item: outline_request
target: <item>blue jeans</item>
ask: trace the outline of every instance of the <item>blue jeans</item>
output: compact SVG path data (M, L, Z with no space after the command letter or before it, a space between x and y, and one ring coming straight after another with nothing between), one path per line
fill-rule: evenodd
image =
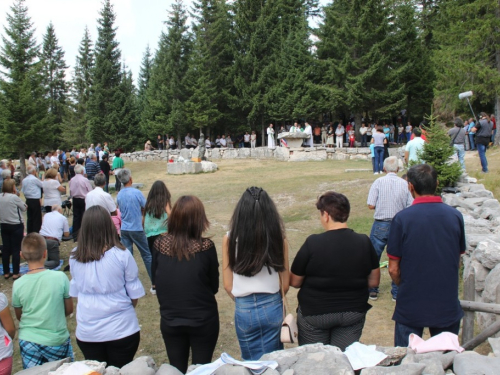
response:
M258 293L243 297L235 297L235 326L243 360L258 360L264 354L283 349L283 345L280 340L281 325L283 320L283 309L282 298L279 292L274 294Z
M487 146L482 144L477 143L479 144L476 145L481 163L483 173L484 172L488 172L488 163L486 158L486 154Z
M473 133L469 133L469 137L470 149L468 150L474 150L476 149L474 139L475 135Z
M384 147L376 146L378 147L374 147L375 159L375 172L381 172L383 171L384 153Z
M138 248L145 265L145 267L148 273L150 280L152 279L151 274L151 268L152 258L150 250L148 246L147 239L144 231L131 231L121 230L121 241L124 246L133 254L133 244L135 244Z
M362 139L361 146L363 147L367 147L367 135L365 134L362 135Z
M410 133L406 133L407 144L411 139L411 131Z
M379 261L386 245L388 240L391 225L391 221L374 221L371 231L370 235L370 239L373 245L378 256ZM393 281L391 291L392 297L396 299L397 297L398 287ZM374 292L379 293L379 288L378 287L374 288L370 288L370 292Z
M425 327L414 327L405 325L401 323L395 322L395 331L394 338L395 346L404 347L408 347L409 341L409 335L413 333L421 337L422 337L423 331ZM429 327L431 337L439 334L443 332L450 332L458 335L460 326L460 320L448 327Z
M465 154L465 148L463 144L454 144L453 146L457 153L459 161L463 170L465 171L465 164L464 160Z
M491 142L494 143L497 131L497 129L494 129L493 132L491 139Z

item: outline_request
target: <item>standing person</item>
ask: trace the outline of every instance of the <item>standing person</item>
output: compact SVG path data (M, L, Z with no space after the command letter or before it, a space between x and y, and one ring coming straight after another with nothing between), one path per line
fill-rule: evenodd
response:
M101 172L99 164L97 163L97 159L95 153L89 153L90 161L89 161L85 164L85 168L87 176L88 181L93 181L96 175L100 173Z
M360 128L360 132L362 139L361 143L361 147L367 147L367 133L368 129L365 122L363 122L361 127Z
M268 148L274 149L276 146L275 147L274 132L275 134L272 122L268 127L267 129L268 141Z
M309 236L296 255L291 268L290 285L300 289L298 296L299 305L297 311L299 345L321 343L339 347L342 351L361 337L367 311L372 307L367 303L368 295L367 287L378 287L380 280L379 260L370 239L365 234L358 234L348 227L347 222L350 212L349 200L342 194L331 191L319 196L316 206L320 213L320 221L326 232Z
M46 258L44 264L45 268L50 269L54 269L60 265L60 243L63 237L69 237L69 224L67 219L63 214L62 207L59 205L53 205L51 212L44 214L43 223L40 231L40 235L43 236L46 242L46 247L47 253L45 257Z
M133 254L133 243L138 247L150 280L152 279L151 268L151 254L142 224L142 218L144 210L146 204L146 200L143 195L139 190L132 187L133 181L130 169L123 168L117 175L124 187L117 195L117 201L121 214L122 221L121 228L121 240L124 246Z
M375 147L374 143L370 143L369 149L370 149L372 165L372 169L375 175L376 171L375 162Z
M305 126L304 134L308 134L309 136L309 138L304 140L304 145L311 148L315 145L314 144L313 133L311 125L306 121Z
M79 231L84 213L85 213L85 199L88 193L93 190L89 180L85 178L83 174L84 170L83 166L77 165L75 168L75 176L69 181L70 193L72 197L73 209L73 227L72 233L74 241L77 241Z
M339 148L343 148L343 143L344 129L341 123L339 122L338 126L337 124L337 129L335 130L336 140L336 147Z
M352 122L348 122L346 127L345 130L345 143L349 143L350 142L349 135L350 137L350 132L353 128L353 127L351 123Z
M425 140L421 136L421 129L416 127L413 131L414 138L406 144L405 149L405 161L407 165L412 161L418 163L422 162L419 154L421 153L425 144Z
M367 143L371 143L372 136L374 132L374 127L372 125L374 124L369 124L369 126L367 128L367 133L366 131L367 139Z
M375 132L372 137L371 144L375 145L374 146L375 162L375 170L374 174L376 175L382 173L383 169L384 155L384 146L387 142L387 139L384 134L382 129L379 127L377 127Z
M244 135L244 147L246 148L250 148L250 141L251 137L249 133L248 132L247 130Z
M462 168L462 171L465 172L465 164L464 160L465 152L465 139L466 137L465 130L463 127L463 123L462 118L458 117L454 121L455 126L448 131L448 136L449 135L452 141L451 141L456 152L460 163Z
M349 147L351 148L355 147L355 131L352 127L351 129L348 133L349 143Z
M140 329L135 310L139 299L145 295L144 289L138 277L138 267L131 253L119 242L116 231L110 216L102 206L93 206L85 214L78 240L78 245L73 251L69 260L72 279L70 285L70 296L78 298L77 313L77 325L75 334L77 343L83 354L85 359L106 362L108 366L122 367L132 361L140 343Z
M28 160L28 166L30 165L35 167L35 168L37 167L36 156L36 152L32 152L30 155L29 159Z
M406 138L405 135L405 128L404 128L402 123L399 123L398 130L398 144L403 144L403 140Z
M243 360L257 360L264 354L282 349L283 345L280 341L280 333L283 316L283 304L280 289L286 294L289 284L288 259L288 247L282 220L273 201L262 188L250 187L242 195L233 213L228 234L223 239L223 282L226 291L235 302L235 326Z
M393 156L388 158L384 161L384 169L386 176L376 179L370 188L367 202L368 208L374 211L374 221L370 235L370 239L378 256L379 261L389 238L389 234L392 229L391 224L393 217L399 212L410 206L414 200L409 192L407 182L403 179L397 176L399 169L397 157ZM369 298L372 300L377 300L379 291L378 287L370 288ZM396 284L392 283L391 293L393 301L397 301L398 291Z
M332 125L330 124L327 131L327 139L326 144L328 148L333 148L334 142L333 137L334 139L334 130Z
M70 157L69 162L68 175L68 179L70 180L75 176L75 172L74 168L75 168L77 162L75 157Z
M44 197L44 204L45 212L50 212L52 205L57 204L62 205L61 194L66 192L66 187L62 186L58 178L58 171L54 168L50 168L45 174L45 178L42 184Z
M321 128L321 143L323 147L326 147L328 138L328 131L330 128L332 126L327 123L324 123Z
M85 198L85 210L87 210L93 206L98 205L106 209L111 216L116 215L116 205L114 200L110 194L104 191L104 189L106 182L105 176L102 174L98 174L95 178L95 187L92 191L88 192Z
M152 262L155 262L154 251L154 243L157 238L168 231L168 218L171 212L171 194L163 181L157 180L153 184L146 200L145 208L143 214L142 222L148 245L152 255ZM155 273L152 271L152 284L151 293L156 295L155 280ZM152 265L152 270L154 269L153 264Z
M115 151L115 156L113 160L111 169L113 173L115 176L115 189L117 193L120 191L121 187L121 183L117 175L122 168L124 168L124 162L122 158L120 157L121 153L119 151Z
M406 127L405 129L406 139L406 143L407 143L411 140L411 136L412 134L413 128L410 122L408 122Z
M23 180L21 190L26 198L27 212L27 233L35 232L39 232L42 224L41 197L41 190L43 187L42 181L37 178L37 172L36 167L29 165L27 170L28 174Z
M10 311L7 297L2 293L0 293L0 375L11 375L13 362L13 342L16 332L16 328Z
M318 125L316 125L314 129L314 140L316 144L321 144L321 127Z
M203 234L210 227L202 202L195 196L182 196L176 202L169 217L169 233L161 236L155 241L154 262L153 270L156 275L157 291L161 319L160 326L170 364L183 373L187 371L189 355L191 348L193 365L211 363L219 332L219 317L217 303L215 297L219 287L219 266L215 244L208 238L204 238Z
M0 222L1 236L3 245L2 254L3 273L6 280L12 277L16 281L20 276L20 257L21 243L23 238L24 232L23 212L26 212L27 208L26 204L18 197L14 179L4 180L0 196ZM10 260L12 257L12 269L13 273L10 272Z
M252 131L250 138L251 148L253 148L253 150L256 146L256 142L257 136L255 132L256 131Z
M22 254L28 265L28 272L19 280L14 283L12 294L12 305L19 323L19 344L24 369L41 365L47 362L60 360L66 358L74 359L70 336L67 326L66 317L73 312L73 301L69 294L69 279L63 272L53 272L45 269L44 261L47 253L46 240L39 234L30 232L22 242Z
M99 167L100 171L104 174L106 183L105 182L104 190L105 192L109 192L109 180L111 169L111 168L108 161L108 155L104 154L101 159L99 163Z
M393 317L395 324L395 346L407 347L410 333L422 336L424 327L429 327L430 335L434 336L445 331L458 334L463 313L459 300L459 281L460 255L464 253L466 248L464 222L462 215L459 211L443 203L441 197L435 196L437 185L437 173L433 167L427 164L420 164L410 168L407 174L409 190L415 199L412 206L394 216L388 240L389 272L393 282L399 285L398 298Z
M488 173L488 162L486 156L486 151L490 142L492 134L492 123L489 119L488 115L484 112L480 112L480 119L471 131L475 134L475 140L481 164L482 169L482 173Z
M221 147L226 148L227 146L227 140L225 135L223 134L220 140Z
M169 146L171 150L173 150L177 149L177 147L174 136L171 136L169 140Z
M157 149L159 150L163 150L164 148L164 143L163 136L160 134L158 134L157 137Z

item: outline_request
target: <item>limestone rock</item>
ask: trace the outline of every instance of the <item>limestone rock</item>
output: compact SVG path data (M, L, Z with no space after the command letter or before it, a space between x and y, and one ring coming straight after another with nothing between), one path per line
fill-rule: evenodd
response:
M484 201L482 205L483 209L485 207L493 209L500 209L500 204L498 200L494 199L488 199ZM479 199L481 198L477 198L475 199Z
M49 373L50 372L55 371L64 364L66 363L70 363L70 358L66 358L58 361L49 362L42 365L23 370L16 373L16 375L48 375Z
M285 371L281 374L284 375L294 375L294 371L293 369L289 369Z
M77 361L79 362L96 372L104 375L106 370L106 362L102 362L91 360L85 360L83 361ZM49 375L60 375L65 373L65 371L74 363L63 363L57 370L49 372Z
M242 366L233 365L229 364L225 364L217 369L214 373L214 375L252 375L251 371L248 369Z
M319 151L308 149L304 149L304 151L296 151L290 152L290 156L289 161L322 161L327 159L327 155L326 150L317 150Z
M280 373L276 370L269 368L262 374L265 375L280 375Z
M226 149L223 154L222 157L222 159L236 159L238 156L238 150L236 149Z
M378 366L366 368L361 371L360 375L419 375L423 374L423 371L426 365L422 364L411 363L413 364L409 364L389 367L380 367Z
M468 192L462 192L461 195L462 197L467 198L476 198L481 197L490 198L494 198L493 194L491 191L485 190L478 190L480 191Z
M212 159L221 159L221 152L219 148L216 148L211 150L210 157Z
M496 357L500 357L500 338L493 338L491 337L487 339L492 349L494 354Z
M477 374L486 375L496 375L500 374L500 358L493 358L480 355L474 352L467 351L456 355L453 364L453 370L456 375L473 375Z
M183 373L179 371L176 367L172 366L169 364L163 364L158 370L155 375L183 375Z
M471 192L475 192L479 191L486 190L483 184L468 184L468 189L467 191Z
M386 347L376 346L376 350L383 353L388 356L381 362L376 366L391 366L399 363L407 354L409 348L403 347Z
M207 161L202 161L201 164L202 170L204 173L208 173L217 171L218 170L218 166L215 163Z
M112 366L110 366L106 368L103 375L121 375L120 369L116 367Z
M157 370L156 365L152 357L145 356L141 356L130 363L121 368L121 375L155 375Z
M180 152L180 156L185 159L188 160L190 160L192 156L192 151L189 149L181 149Z
M482 206L484 202L488 200L488 198L481 197L478 197L474 198L464 198L464 202L474 205L478 206Z
M185 174L195 174L203 172L202 165L200 162L178 162L174 163L167 163L167 173L170 174L176 175Z
M475 285L476 291L481 292L484 290L485 282L487 276L490 270L484 267L480 262L473 258L467 265L467 270L464 266L464 280L473 272L475 276Z
M414 363L422 364L426 366L425 367L423 373L427 375L444 375L445 373L440 356L443 354L439 352L430 352L432 353L416 354L408 355L403 359L402 364L404 365Z
M290 156L290 152L289 148L285 147L279 147L275 149L274 156L276 160L284 161L288 161Z
M492 269L496 267L496 265L500 263L500 243L495 242L488 239L479 242L474 253L473 257L479 261L484 267L488 269Z
M250 158L251 154L251 149L249 148L239 148L238 151L238 158Z

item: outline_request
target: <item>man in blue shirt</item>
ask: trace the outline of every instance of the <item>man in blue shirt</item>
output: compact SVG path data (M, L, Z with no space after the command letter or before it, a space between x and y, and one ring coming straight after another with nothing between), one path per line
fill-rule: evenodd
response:
M146 200L143 195L139 190L132 187L133 182L130 169L123 168L119 171L117 176L123 186L117 196L117 201L121 214L122 223L121 224L121 240L124 246L133 254L133 244L137 245L149 276L151 280L151 266L152 258L150 250L148 246L147 239L142 224L142 218L144 210L146 204ZM151 289L152 294L154 289Z
M431 337L443 332L458 334L463 313L458 297L460 256L465 251L466 243L463 217L459 211L443 203L440 196L435 196L437 184L437 171L427 163L411 167L407 174L409 190L414 198L413 205L398 213L393 219L387 247L389 259L389 272L393 282L399 286L397 301L393 317L395 324L395 346L407 347L410 333L422 336L424 327L429 327Z

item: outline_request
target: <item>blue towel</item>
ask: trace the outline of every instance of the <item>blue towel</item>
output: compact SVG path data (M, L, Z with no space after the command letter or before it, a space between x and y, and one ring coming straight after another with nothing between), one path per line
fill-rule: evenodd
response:
M27 264L28 263L22 263L20 266L20 274L25 274L28 272L29 268ZM64 262L63 260L60 260L60 265L55 268L51 270L55 270L54 271L60 270ZM12 273L13 271L12 264L10 264L10 272ZM3 275L3 268L0 268L0 275Z

